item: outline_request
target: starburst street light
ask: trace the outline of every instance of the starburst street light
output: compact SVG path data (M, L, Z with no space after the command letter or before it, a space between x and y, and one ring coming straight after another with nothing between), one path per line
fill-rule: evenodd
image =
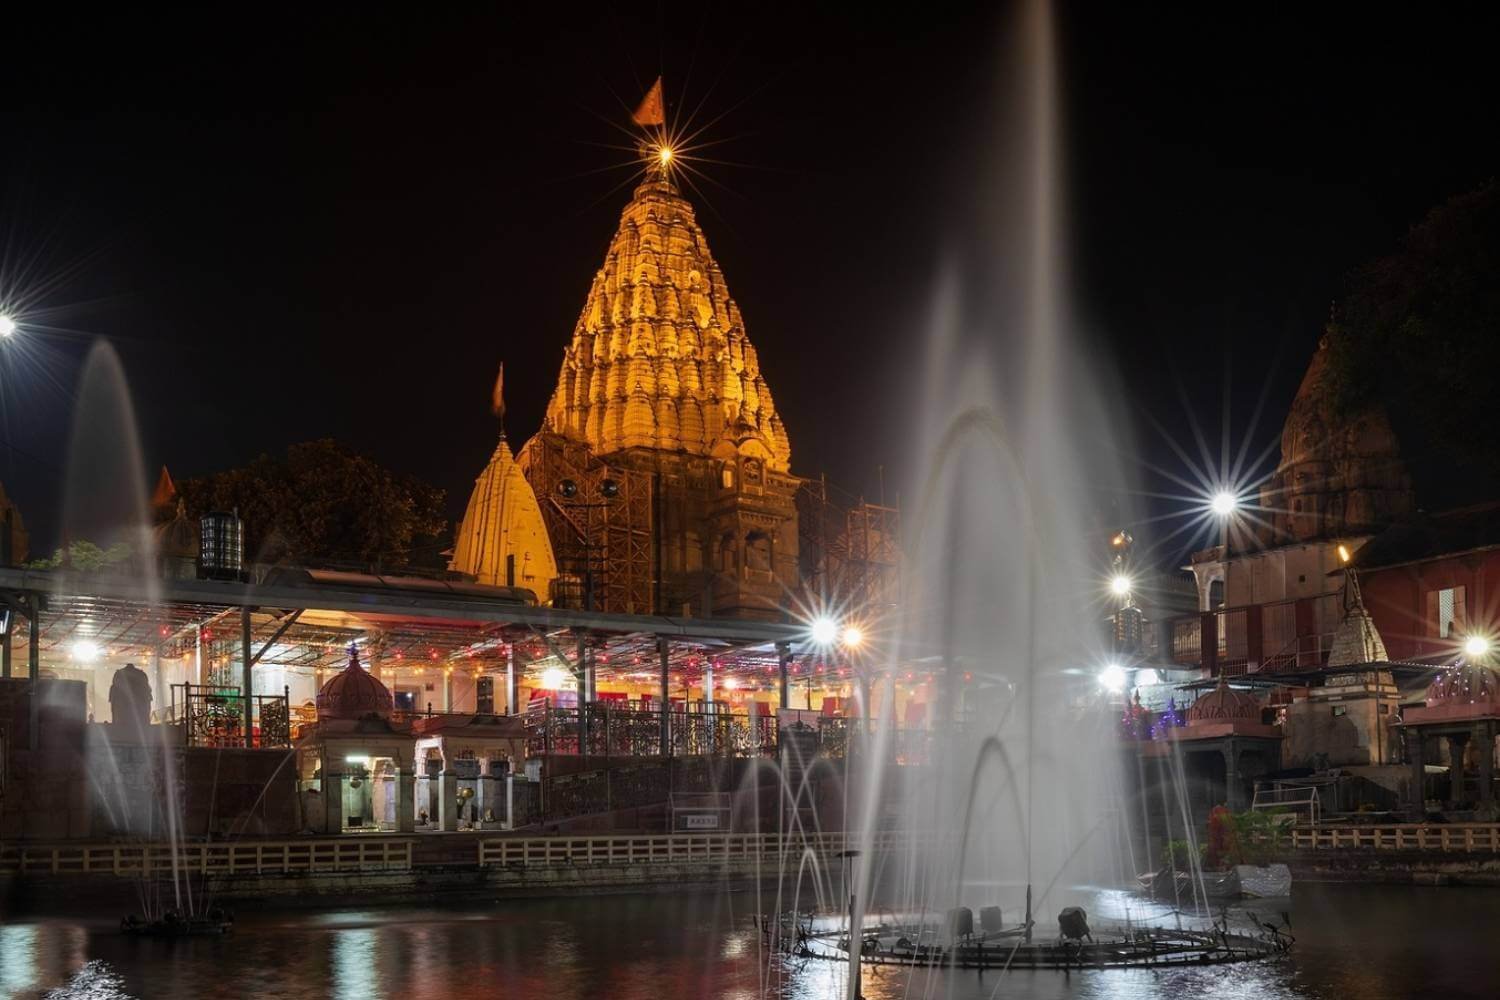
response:
M1111 578L1110 585L1111 592L1117 596L1123 597L1129 594L1132 589L1132 582L1130 576L1120 573L1115 575Z
M0 338L7 338L14 334L17 329L17 324L13 318L6 314L0 314Z
M553 666L544 670L541 677L541 687L545 690L557 691L561 689L565 680L565 673L561 668Z
M1487 655L1491 648L1490 640L1482 635L1473 634L1466 638L1463 645L1464 652L1470 659L1478 659Z
M1098 681L1101 687L1112 693L1119 693L1123 691L1128 679L1125 669L1117 663L1110 663L1098 674Z
M668 145L661 145L658 150L657 155L659 163L663 168L668 167L671 163L674 154L672 148Z
M821 616L811 622L810 633L813 642L821 646L830 646L836 641L839 635L838 624L831 617Z
M1227 490L1220 490L1213 495L1210 501L1210 508L1215 515L1226 517L1235 512L1239 506L1239 498Z
M862 630L856 625L848 625L843 631L841 642L844 647L848 649L856 649L861 646L864 640L864 635Z

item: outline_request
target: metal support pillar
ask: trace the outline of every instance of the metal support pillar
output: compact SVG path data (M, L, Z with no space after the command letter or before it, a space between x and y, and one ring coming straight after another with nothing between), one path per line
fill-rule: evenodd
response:
M251 630L251 609L246 605L241 611L242 679L244 702L244 735L246 748L254 748L253 717L253 660Z
M506 715L519 715L515 643L510 643L507 647L505 683Z
M663 758L669 757L671 748L670 739L670 708L669 685L670 641L666 636L658 636L660 708L660 753Z
M28 678L34 682L39 678L39 648L41 603L38 597L34 593L28 600L30 612L28 624Z
M578 756L587 757L588 722L587 679L586 661L587 657L586 632L581 629L576 629L576 659L574 667L577 695Z
M12 613L12 618L3 636L0 636L0 678L10 678L12 674L12 633L20 617Z
M779 668L779 707L783 709L790 709L788 676L791 653L790 643L780 642L776 644Z

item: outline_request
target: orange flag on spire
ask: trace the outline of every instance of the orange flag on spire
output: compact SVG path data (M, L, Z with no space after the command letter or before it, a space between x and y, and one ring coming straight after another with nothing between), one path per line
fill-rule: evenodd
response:
M662 90L662 78L658 77L632 116L634 122L640 126L661 126L665 124L664 105Z
M492 396L492 413L503 422L505 411L503 382L504 372L503 361L500 365Z

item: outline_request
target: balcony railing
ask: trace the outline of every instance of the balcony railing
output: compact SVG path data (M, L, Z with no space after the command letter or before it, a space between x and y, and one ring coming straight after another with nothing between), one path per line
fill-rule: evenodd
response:
M1293 671L1318 668L1326 664L1332 637L1343 615L1340 594L1327 594L1307 598L1216 610L1173 619L1170 624L1172 662L1234 676L1248 673Z

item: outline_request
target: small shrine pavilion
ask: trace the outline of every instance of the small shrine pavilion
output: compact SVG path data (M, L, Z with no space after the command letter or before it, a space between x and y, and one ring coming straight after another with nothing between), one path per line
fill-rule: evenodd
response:
M393 721L393 697L384 684L361 667L356 646L350 645L348 666L323 685L316 698L318 722L304 727L296 743L298 773L305 826L321 833L394 831L412 832L415 824L415 785L414 746L410 723Z
M1405 708L1401 725L1411 775L1407 794L1412 808L1421 813L1427 799L1426 764L1440 762L1445 741L1449 766L1449 788L1444 804L1455 809L1477 802L1481 808L1490 808L1494 800L1493 785L1496 738L1500 730L1500 672L1484 663L1462 661L1442 671L1427 689L1424 705ZM1476 774L1470 777L1470 761Z
M1232 689L1222 674L1216 687L1197 699L1187 712L1186 725L1167 730L1167 738L1176 743L1184 756L1184 763L1201 796L1207 796L1213 802L1195 803L1206 808L1221 801L1235 812L1247 808L1251 801L1254 781L1258 776L1277 770L1280 765L1281 734L1278 728L1262 722L1262 704L1253 694ZM1171 743L1157 742L1143 745L1143 753L1166 755L1172 752Z

